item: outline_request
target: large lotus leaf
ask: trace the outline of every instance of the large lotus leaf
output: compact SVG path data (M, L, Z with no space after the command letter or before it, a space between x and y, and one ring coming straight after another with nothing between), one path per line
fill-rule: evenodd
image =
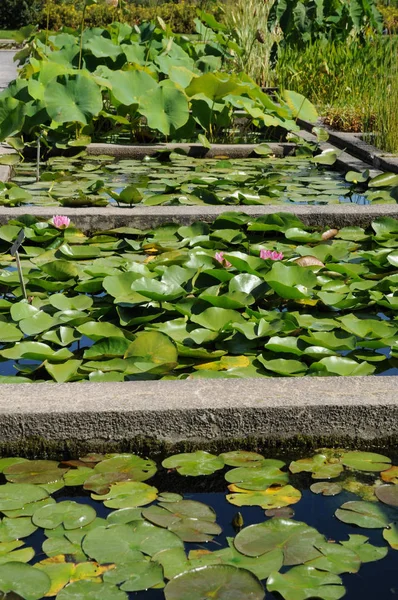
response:
M215 102L230 94L240 94L240 92L244 91L245 87L237 78L226 73L207 73L194 79L185 91L188 96L190 97L198 95L203 95Z
M90 505L84 505L71 501L64 501L54 504L45 506L37 510L34 514L32 518L34 524L40 527L48 529L53 529L62 523L67 530L80 528L92 522L96 517L96 512Z
M320 554L316 547L325 543L325 537L315 529L303 523L281 518L274 518L260 524L252 525L241 530L237 535L234 541L235 548L241 553L251 557L256 557L276 549L280 549L283 554L283 563L286 565L296 565L318 557Z
M388 483L398 484L398 466L393 466L388 469L384 471L380 474L382 480Z
M72 582L60 591L57 596L57 600L127 600L128 598L127 594L110 583L99 583L87 580Z
M147 119L148 126L153 129L160 131L163 135L168 135L175 130L183 126L188 121L189 115L189 109L188 100L185 94L170 80L165 80L158 85L155 89L147 91L149 92L140 98L140 103L139 110Z
M108 70L106 74L106 78L110 82L112 95L117 102L126 106L130 106L134 104L140 104L141 98L146 96L149 92L157 90L158 84L153 77L144 71L120 71L122 70L114 71Z
M162 466L166 469L175 469L179 474L189 476L194 476L209 475L224 467L224 461L219 457L204 451L198 451L191 453L186 453L174 455L165 459L162 463Z
M58 462L46 460L33 460L11 465L4 470L4 473L8 481L16 483L22 483L45 484L59 481L67 471L67 469L58 468Z
M292 568L286 574L275 573L271 574L267 581L267 590L271 592L277 592L286 600L306 600L312 598L316 598L320 600L338 600L344 596L346 591L339 576L331 573L320 571L310 566L303 565Z
M11 97L6 97L1 98L0 111L0 140L3 141L8 137L14 136L21 131L24 121L26 108L25 103Z
M135 357L141 361L146 361L158 364L168 364L177 363L178 358L178 354L175 346L169 337L159 332L151 331L145 331L137 333L135 340L130 344L125 353L124 358Z
M19 538L27 537L33 533L37 528L32 522L29 517L22 517L15 519L7 518L3 518L0 523L0 542L8 542L21 539Z
M350 467L356 470L369 472L386 470L391 465L391 459L383 455L369 452L354 451L350 452L345 452L340 459L343 465Z
M85 42L83 46L84 50L89 50L95 57L100 58L111 58L114 62L118 56L123 52L120 46L116 44L111 40L101 35L96 35L91 37Z
M265 579L274 571L279 571L283 563L283 553L278 549L268 552L259 557L249 557L244 555L237 551L233 544L233 538L227 538L229 547L213 552L204 550L192 551L189 554L190 565L192 569L201 566L215 564L225 564L249 570L260 580Z
M270 486L277 484L282 484L288 482L289 478L288 473L285 473L276 467L255 467L251 468L241 467L236 468L229 471L225 474L225 478L228 482L236 484L241 488L248 490L263 490Z
M375 561L383 559L387 555L388 549L385 547L374 546L374 545L368 543L368 538L366 536L355 534L349 536L349 540L340 542L341 545L354 551L359 557L362 563L366 563Z
M339 508L336 510L335 514L337 518L345 523L354 524L364 528L370 528L374 529L386 527L389 523L390 520L386 511L381 505L370 502L362 501L351 501L345 503Z
M204 598L211 598L214 600L246 600L263 600L265 597L264 589L258 579L249 571L228 565L211 565L195 569L182 573L169 581L165 588L164 592L166 600L185 600L189 597L190 600L201 600Z
M78 122L86 125L92 117L98 115L102 108L102 98L100 88L96 82L88 76L84 75L78 75L68 78L63 84L53 79L45 88L44 97L47 111L50 117L57 123Z
M379 486L376 486L375 490L375 494L379 500L386 504L393 506L398 506L398 486L394 485L383 485Z
M265 460L263 456L257 453L241 450L236 450L234 451L226 452L219 455L223 459L225 464L230 466L237 467L255 467L266 466L283 467L285 463L281 461L270 459Z
M393 549L398 550L398 523L390 523L388 527L383 530L383 537L389 544Z
M337 477L342 473L343 467L338 461L332 462L333 459L329 460L324 454L317 454L310 458L300 459L296 461L292 461L289 466L289 470L293 473L307 472L311 472L314 479L329 479Z
M15 484L9 483L0 486L0 511L19 509L23 508L24 506L47 498L49 494L42 488L33 484Z
M237 506L251 506L255 505L260 506L265 509L277 508L297 503L301 498L301 492L292 486L288 485L279 487L268 487L267 489L258 491L248 491L233 484L228 487L231 492L236 492L226 496L227 501Z
M0 565L0 590L4 593L13 592L25 600L39 600L49 591L51 584L50 579L48 575L29 565L18 562L10 562L4 565Z
M314 105L307 99L302 95L294 91L290 90L284 90L283 94L283 98L291 110L293 118L298 118L314 123L318 120L318 114Z
M103 495L98 495L92 494L92 499L104 501L105 506L112 508L132 508L149 504L157 498L157 489L142 482L130 481L125 482L117 482L111 485L109 492Z
M147 559L143 559L139 561L132 561L126 564L122 564L118 565L113 569L104 574L104 581L114 584L121 584L120 589L128 592L132 592L146 590L155 586L160 587L163 583L163 571L160 565Z
M311 560L308 564L313 567L322 571L327 571L338 575L344 573L357 573L361 565L360 557L351 549L335 543L334 542L330 542L317 546L317 548L322 556Z

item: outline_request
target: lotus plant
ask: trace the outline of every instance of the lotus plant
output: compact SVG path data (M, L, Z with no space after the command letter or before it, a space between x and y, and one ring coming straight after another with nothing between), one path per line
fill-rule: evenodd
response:
M52 221L53 226L59 229L66 229L70 224L70 219L66 216L57 215L53 216Z
M265 259L269 259L274 261L283 260L284 256L282 252L273 251L265 249L261 249L260 252L260 258Z

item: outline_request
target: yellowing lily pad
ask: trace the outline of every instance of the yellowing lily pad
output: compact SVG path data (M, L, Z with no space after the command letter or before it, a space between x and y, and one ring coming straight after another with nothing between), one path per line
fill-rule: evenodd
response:
M265 490L255 491L251 491L245 490L234 485L229 485L228 489L233 492L238 492L226 496L228 502L237 506L260 506L265 509L282 507L297 503L301 498L301 492L292 486L288 485L279 487L270 487Z
M398 466L393 466L388 469L380 473L381 479L386 482L388 483L392 483L398 485Z

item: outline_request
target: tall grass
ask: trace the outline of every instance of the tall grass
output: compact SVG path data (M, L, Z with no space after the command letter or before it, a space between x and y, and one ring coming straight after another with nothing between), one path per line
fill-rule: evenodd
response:
M244 71L260 85L267 86L271 85L273 77L271 61L271 51L274 44L280 42L281 34L276 30L270 32L268 26L268 19L274 0L226 0L223 6L225 12L224 22L232 33L242 51L235 56L235 68L239 71Z
M319 42L300 50L280 46L275 75L279 87L295 90L305 95L318 106L327 123L338 129L353 131L366 131L374 135L376 145L388 152L398 152L398 38L391 36L378 36L361 43L354 39L346 43Z

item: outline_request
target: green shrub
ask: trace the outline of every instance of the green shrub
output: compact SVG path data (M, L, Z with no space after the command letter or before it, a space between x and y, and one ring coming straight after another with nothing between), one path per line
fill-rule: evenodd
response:
M181 33L195 33L194 19L196 15L197 4L183 2L179 4L168 3L157 6L139 6L131 4L124 8L122 14L119 9L112 8L106 4L88 6L86 13L85 26L90 27L104 27L116 20L121 20L130 24L139 24L143 21L152 20L159 17L175 31ZM50 13L49 27L53 30L59 30L62 26L76 28L80 26L82 13L78 6L74 4L59 3L51 2L49 7ZM47 5L41 12L38 23L41 28L46 28L47 20Z
M36 22L40 14L41 4L40 0L1 0L0 19L0 29L17 29L30 24Z
M383 16L383 20L384 26L390 33L398 33L398 7L388 6L378 6L379 10Z

